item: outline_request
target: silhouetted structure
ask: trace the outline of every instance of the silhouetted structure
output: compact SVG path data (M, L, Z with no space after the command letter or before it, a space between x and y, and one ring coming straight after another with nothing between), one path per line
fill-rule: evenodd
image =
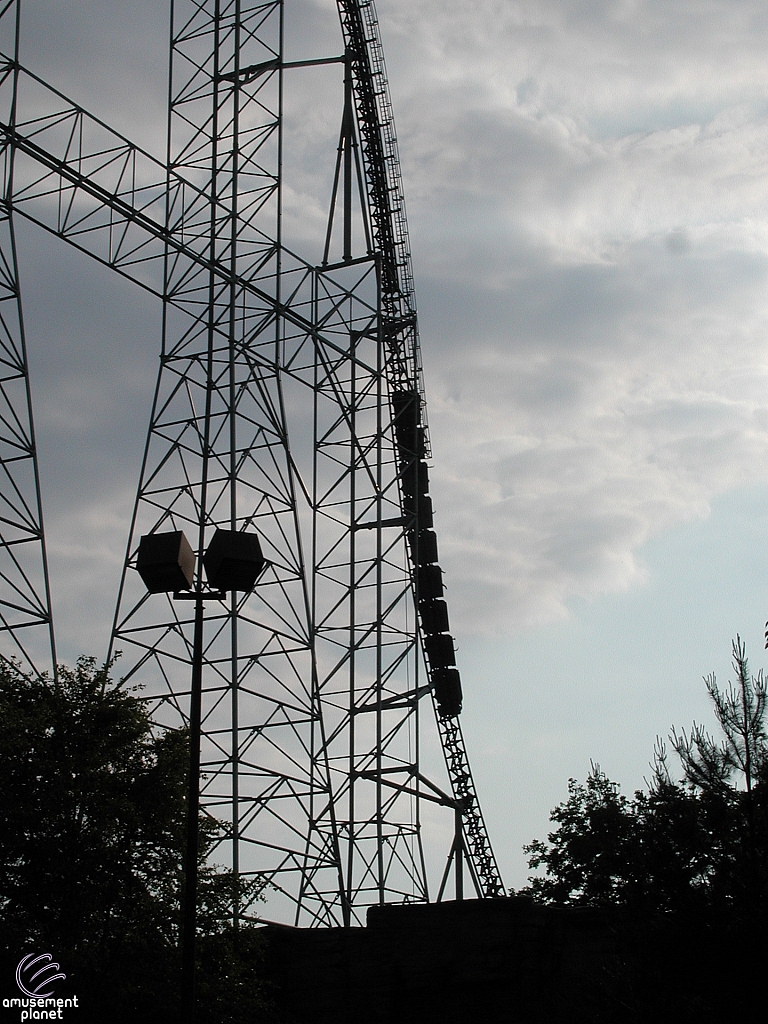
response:
M497 1024L689 1024L703 1020L734 1019L737 1012L750 1012L763 999L763 964L768 945L758 914L750 922L734 917L639 913L622 907L558 907L541 905L522 897L434 904L371 907L366 929L306 930L267 926L266 976L282 1018L295 1024Z
M10 0L0 11L0 138L4 172L0 222L4 364L0 454L7 484L0 547L0 628L6 657L17 655L31 672L53 668L55 654L12 216L24 216L158 296L163 307L160 367L109 650L122 650L125 679L141 684L158 723L175 727L189 720L195 602L180 603L155 579L148 595L141 578L154 573L138 546L142 536L186 533L197 560L193 581L183 573L191 553L174 551L171 567L180 588L204 595L203 556L213 535L254 534L267 566L253 595L235 589L208 604L202 660L202 806L228 825L214 856L269 891L272 915L307 924L359 923L368 904L429 898L421 824L425 801L445 807L455 833L448 859L460 894L464 864L478 896L499 896L502 885L476 795L459 722L462 690L443 592L427 467L429 447L411 264L396 137L375 10L371 0L339 0L340 53L296 61L284 53L285 22L294 8L281 0L171 0L167 159L160 162L21 68L18 51L20 0ZM338 68L341 123L328 219L324 250L309 260L283 245L285 90L289 77L321 65ZM422 731L436 725L446 758L447 780L426 775L420 756Z

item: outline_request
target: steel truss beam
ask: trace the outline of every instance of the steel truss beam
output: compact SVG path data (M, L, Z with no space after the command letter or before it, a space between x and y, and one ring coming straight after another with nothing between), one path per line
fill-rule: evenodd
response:
M373 4L364 0L339 0L347 83L344 117L344 250L340 263L328 263L334 201L324 266L316 267L288 251L281 240L283 79L290 66L283 54L283 3L239 0L172 0L167 163L162 164L20 67L14 41L0 79L6 210L25 216L163 299L161 363L116 614L112 649L122 649L126 676L141 681L160 725L177 725L188 717L193 620L191 604L146 594L134 569L139 537L158 530L183 528L200 552L216 527L258 531L270 568L255 593L207 606L204 651L202 803L222 823L220 848L236 872L269 885L275 914L308 924L353 923L368 903L428 898L421 825L421 802L449 803L466 834L453 840L457 867L465 849L478 893L498 895L501 884L473 785L457 717L438 708L438 724L453 794L449 798L419 768L424 699L435 687L435 661L424 662L419 539L428 523L406 490L428 447L412 275L395 134ZM364 253L351 252L351 154L359 139ZM404 444L396 422L398 395L416 395L420 444ZM16 2L0 10L0 28L16 21ZM43 567L42 520L37 516L38 560ZM40 604L39 620L50 625L49 603ZM25 368L22 327L16 362ZM18 301L17 276L7 291Z

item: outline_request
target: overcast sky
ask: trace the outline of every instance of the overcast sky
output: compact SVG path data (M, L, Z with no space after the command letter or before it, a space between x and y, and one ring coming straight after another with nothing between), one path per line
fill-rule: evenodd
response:
M768 605L768 100L768 6L756 0L615 0L378 0L408 206L434 460L430 478L465 691L465 728L482 803L507 885L521 886L527 876L521 845L547 832L548 813L566 794L568 776L585 777L592 758L628 790L643 783L655 736L697 718L710 725L701 676L713 670L728 679L730 640L739 630L758 669ZM31 228L21 228L21 262L61 651L69 660L82 650L102 651L136 477L158 352L159 308L150 298ZM168 13L165 0L24 0L22 62L146 148L163 152ZM318 196L328 175L309 160L311 130L338 132L338 99L332 91L307 103L289 105L297 140L288 151L287 214L296 243L316 237L324 215ZM326 0L286 0L289 56L325 56L339 51L335 4Z

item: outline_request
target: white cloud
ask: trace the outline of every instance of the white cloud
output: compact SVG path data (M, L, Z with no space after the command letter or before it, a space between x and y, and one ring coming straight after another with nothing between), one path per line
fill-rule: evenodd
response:
M380 4L385 40L394 42L394 87L413 237L435 461L432 478L456 630L504 632L567 615L569 599L630 587L645 578L638 550L647 539L679 522L707 514L712 497L768 473L768 305L765 288L768 248L768 76L763 58L768 22L763 5L652 3L486 3Z
M644 579L635 552L653 535L691 517L705 515L712 496L764 476L768 446L766 390L768 383L768 309L763 296L766 260L712 259L678 273L687 256L673 256L659 243L651 250L630 251L621 263L576 276L584 291L582 308L569 317L569 282L559 295L557 275L530 276L486 308L471 311L478 321L472 346L460 343L470 324L460 323L450 346L428 348L436 505L454 612L463 629L503 631L565 615L569 598L625 588ZM527 309L498 322L505 298L511 306L527 292Z
M760 3L549 0L379 0L410 215L435 460L432 478L455 629L504 631L566 615L570 599L633 586L644 579L639 549L649 537L706 511L714 495L766 476L768 448L768 305L766 298L768 199L768 11ZM48 304L42 286L30 298L30 339L48 334L47 368L38 361L34 385L44 398L38 417L43 441L64 425L60 451L42 459L50 488L60 502L74 501L74 467L87 463L124 496L123 471L144 427L140 391L154 375L158 325L125 307L123 332L101 317L98 294L76 294L75 268ZM167 8L164 4L114 0L93 7L28 0L24 9L22 61L157 153L164 149ZM297 244L322 239L331 170L319 157L318 139L336 145L341 97L325 95L320 72L298 79L287 94L286 229ZM293 58L327 55L339 49L335 5L328 0L292 0L286 5L288 45ZM53 325L56 303L71 310L58 353ZM60 516L62 549L70 543L65 509ZM98 331L120 335L109 350ZM115 529L124 512L104 513Z

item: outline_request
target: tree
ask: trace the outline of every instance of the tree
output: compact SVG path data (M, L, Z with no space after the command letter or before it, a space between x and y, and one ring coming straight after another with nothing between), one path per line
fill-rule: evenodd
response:
M87 933L100 945L109 941L118 926L156 931L170 939L174 923L172 882L182 825L177 816L183 800L184 738L180 733L166 733L154 738L144 707L128 693L109 685L108 668L96 669L93 659L81 659L74 671L62 667L57 686L45 678L27 678L6 663L0 670L0 770L3 782L0 798L0 884L6 943L10 937L49 942L71 948Z
M50 950L67 969L67 983L80 992L82 1019L103 1020L106 1006L111 1020L174 1020L177 1003L179 904L184 840L188 738L184 730L154 730L144 702L110 679L111 664L98 667L93 659L81 658L73 670L61 665L57 681L26 676L12 663L0 661L0 946L7 964L14 966L24 952ZM204 863L218 830L215 822L201 817L201 858L199 900L200 956L216 962L216 975L204 974L200 1022L250 1020L265 1007L261 986L254 974L258 939L248 931L235 937L229 923L236 881L231 874ZM209 1014L210 1007L220 1003L222 988L229 993L228 1010ZM239 895L252 899L253 884L246 884ZM239 1017L230 1011L239 1002Z
M664 744L657 740L649 783L627 799L594 763L584 786L570 779L567 800L550 814L554 827L546 842L536 840L525 848L531 869L543 869L543 874L532 877L523 893L545 904L590 906L593 922L609 940L602 958L589 975L590 1006L584 1019L592 1021L683 1022L733 1018L751 1012L763 997L762 980L767 949L764 922L768 891L768 762L765 725L766 688L762 675L751 677L743 642L737 637L732 649L737 682L721 692L713 673L704 680L722 736L717 741L695 722L689 733L671 730L670 744L680 763L680 779L673 779Z
M670 740L682 768L680 781L672 779L663 742L657 742L648 789L637 791L630 800L594 764L585 787L570 779L568 800L553 811L550 819L557 826L544 843L538 839L525 848L531 869L544 868L544 875L531 878L527 892L544 901L556 903L623 904L658 909L762 904L768 895L766 862L768 851L768 744L766 740L766 685L762 675L751 677L744 645L738 636L732 647L737 682L721 692L713 673L704 680L723 738L718 742L695 722L689 733L672 730Z
M599 906L621 904L636 908L664 909L701 903L711 859L702 819L703 808L684 787L670 783L651 788L649 794L638 790L630 800L620 793L619 786L608 779L599 767L594 764L584 786L570 779L568 801L552 811L551 819L557 826L546 843L538 840L525 847L531 869L545 868L545 875L532 877L525 892L547 903Z
M704 680L723 738L720 744L695 722L689 734L672 730L671 743L681 762L685 782L705 801L729 805L733 833L730 837L737 845L740 853L733 883L745 884L748 898L757 891L765 892L766 873L765 856L766 849L765 784L768 780L768 746L765 723L767 693L762 669L755 678L750 673L744 644L738 636L732 645L733 665L736 675L736 684L730 684L726 692L719 690L714 672Z
M727 692L722 692L717 685L715 674L711 673L703 680L724 738L720 745L700 726L694 723L689 737L684 730L679 736L673 727L671 742L681 761L685 781L694 789L704 792L722 792L733 786L733 775L737 776L737 785L743 782L750 807L754 789L766 768L768 753L765 723L767 693L762 671L755 677L750 675L744 644L738 635L732 646L733 665L737 679L736 685L730 684Z

